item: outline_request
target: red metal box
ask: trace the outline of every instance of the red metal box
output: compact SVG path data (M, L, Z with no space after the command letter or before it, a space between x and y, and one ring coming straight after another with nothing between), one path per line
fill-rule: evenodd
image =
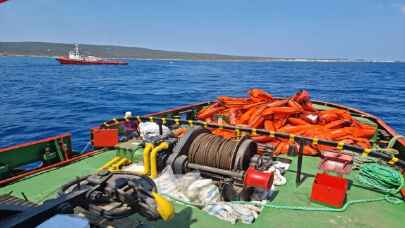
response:
M342 177L334 176L329 175L325 173L318 173L315 178L312 188L311 201L320 203L335 207L340 208L344 205L346 198L346 194L348 187L348 181Z
M91 132L92 132L92 143L93 147L97 148L108 147L112 147L116 145L119 141L119 138L118 129L109 129L93 128Z

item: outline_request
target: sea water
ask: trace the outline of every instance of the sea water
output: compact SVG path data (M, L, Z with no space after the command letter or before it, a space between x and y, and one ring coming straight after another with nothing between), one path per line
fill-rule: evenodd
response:
M136 116L187 104L215 99L218 95L244 96L249 88L262 88L277 96L290 96L300 89L308 89L313 99L338 103L360 109L380 117L401 134L405 134L405 63L353 63L297 62L227 62L155 60L130 60L128 65L61 65L52 58L10 57L0 57L0 148L67 132L72 132L75 150L80 150L89 140L90 128L97 126L104 121L123 115L125 111L130 111Z

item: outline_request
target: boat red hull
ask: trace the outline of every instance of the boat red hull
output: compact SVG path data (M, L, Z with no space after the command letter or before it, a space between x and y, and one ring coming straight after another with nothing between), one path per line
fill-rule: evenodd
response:
M70 59L63 57L59 57L55 59L61 64L66 64L85 65L127 65L128 63L123 61L109 60L96 60L92 61L84 60L76 60Z

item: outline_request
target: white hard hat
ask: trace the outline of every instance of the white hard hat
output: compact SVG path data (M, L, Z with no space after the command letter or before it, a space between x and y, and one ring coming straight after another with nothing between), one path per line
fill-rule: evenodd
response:
M126 118L131 117L132 116L132 112L128 111L126 113L125 111L124 118Z

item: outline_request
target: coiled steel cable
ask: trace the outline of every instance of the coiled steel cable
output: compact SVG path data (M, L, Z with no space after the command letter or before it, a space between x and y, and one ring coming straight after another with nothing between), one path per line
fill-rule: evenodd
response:
M216 168L228 170L233 170L233 160L237 151L239 141L235 140L230 140L208 133L202 133L195 138L191 144L189 148L188 154L188 158L189 162Z

